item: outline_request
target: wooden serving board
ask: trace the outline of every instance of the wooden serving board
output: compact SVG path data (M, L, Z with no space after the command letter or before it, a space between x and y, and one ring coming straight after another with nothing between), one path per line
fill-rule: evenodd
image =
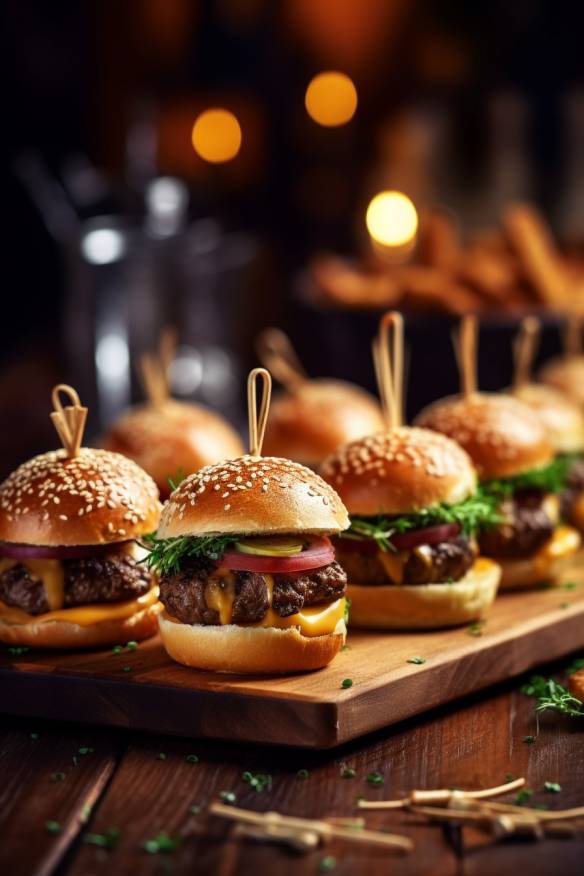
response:
M470 628L421 633L349 632L348 647L324 670L280 678L219 675L191 670L170 661L157 638L141 644L136 650L67 653L29 652L17 657L3 647L0 659L0 712L133 728L166 734L317 748L332 747L522 673L542 662L553 660L584 647L584 569L569 577L577 585L500 596L479 635L472 635ZM422 665L407 662L414 657L426 658ZM342 680L352 678L353 685L343 689Z

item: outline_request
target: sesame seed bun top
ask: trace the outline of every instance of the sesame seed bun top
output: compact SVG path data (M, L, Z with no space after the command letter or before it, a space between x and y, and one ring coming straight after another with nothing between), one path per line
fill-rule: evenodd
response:
M534 412L522 402L511 396L503 394L476 393L469 396L454 396L439 400L422 411L415 420L416 424L444 434L458 442L469 454L481 480L510 477L547 464L552 460L554 453L543 427Z
M526 383L513 390L513 395L531 408L541 422L556 453L578 453L584 449L584 414L578 405L567 396L552 387L541 384Z
M539 379L544 383L551 386L564 393L581 406L584 406L584 355L580 354L554 358L544 364L538 375Z
M337 533L347 528L349 524L346 510L338 496L315 472L289 460L280 458L244 456L239 458L204 468L184 480L173 493L164 507L158 532L158 537L197 536L226 533L249 534L270 534L301 532L314 534Z
M130 409L113 425L104 437L102 443L105 448L125 455L137 462L155 481L162 495L167 496L170 492L167 479L174 476L180 471L187 474L218 461L239 456L243 451L243 446L238 435L224 418L203 406L167 399L161 405L144 404Z
M401 427L396 429L379 433L343 446L325 460L320 470L321 475L338 492L351 514L369 516L413 513L440 502L455 503L463 500L475 491L476 477L470 458L455 442L435 432L413 427Z
M0 485L0 541L43 546L97 545L125 541L153 532L157 526L160 514L157 488L153 480L132 461L119 454L97 449L81 448L78 456L69 459L64 450L51 451L25 462Z
M341 445L373 433L383 428L383 420L379 404L373 397L358 386L340 381L319 379L301 382L292 392L280 392L272 402L264 440L264 450L268 455L288 457L306 465L315 466Z

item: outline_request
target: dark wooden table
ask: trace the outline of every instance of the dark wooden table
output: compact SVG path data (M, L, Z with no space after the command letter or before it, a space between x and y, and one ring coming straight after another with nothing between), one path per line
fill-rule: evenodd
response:
M316 752L232 745L219 742L156 737L95 727L6 718L0 723L0 873L4 876L122 874L278 874L294 876L324 872L343 874L433 874L561 876L584 873L584 839L492 842L474 830L443 829L405 813L366 812L368 826L385 826L414 839L417 849L407 857L336 842L302 857L277 846L233 839L231 824L205 813L206 805L223 791L234 792L238 806L312 817L355 815L355 798L378 799L401 796L412 788L493 786L504 781L507 774L526 777L535 801L555 809L584 804L584 722L544 717L537 740L529 745L523 738L536 732L532 701L520 694L518 680L332 751ZM242 778L244 771L270 773L272 787L258 794ZM179 841L173 851L148 851L142 845L162 832ZM94 844L107 842L113 828L121 831L114 849ZM365 776L375 770L384 776L382 785L369 785ZM544 792L545 781L560 783L560 793ZM355 778L340 778L344 766L355 769ZM298 777L298 770L308 770L308 777Z

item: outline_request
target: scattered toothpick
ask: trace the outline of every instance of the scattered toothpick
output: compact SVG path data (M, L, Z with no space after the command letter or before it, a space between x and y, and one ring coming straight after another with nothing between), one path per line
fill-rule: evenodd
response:
M514 388L517 389L529 383L531 379L531 373L540 333L540 323L539 319L533 316L528 316L523 319L520 325L519 331L513 345L514 359Z
M141 356L139 362L140 375L145 392L150 403L158 407L168 400L170 394L169 371L174 357L176 346L176 331L170 327L166 327L161 334L158 353L146 353Z
M404 852L412 851L414 844L409 838L383 832L340 825L329 821L308 819L282 815L276 812L268 812L260 813L215 802L210 805L209 810L211 814L232 820L241 825L249 825L259 829L259 833L254 832L255 838L274 839L285 841L298 842L298 838L308 833L307 844L311 843L310 835L316 834L320 843L335 839Z
M288 391L293 393L304 383L309 379L288 336L278 328L267 328L259 334L256 343L256 349L261 362Z
M408 797L396 800L376 801L370 801L362 800L358 802L359 808L368 809L392 809L407 808L413 805L434 804L448 805L452 800L468 800L485 799L510 793L521 788L525 785L525 779L519 778L493 788L470 791L464 791L456 789L414 790Z
M272 383L270 373L264 368L255 368L249 373L247 389L249 435L249 454L255 458L261 456L263 442L269 410ZM256 383L257 377L261 377L263 381L263 390L259 413L257 409L257 400Z
M453 334L453 342L459 370L462 395L467 397L476 393L478 385L477 378L477 340L478 328L476 315L468 314L461 319L458 335Z
M88 409L82 406L78 394L74 388L65 384L58 384L52 390L52 401L54 409L50 416L68 457L72 458L77 456L81 447ZM63 408L60 398L61 394L67 395L72 404Z

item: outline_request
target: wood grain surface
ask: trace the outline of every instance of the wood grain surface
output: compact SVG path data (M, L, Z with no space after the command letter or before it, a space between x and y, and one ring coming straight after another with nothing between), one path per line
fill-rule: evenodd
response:
M501 595L486 622L478 627L416 633L349 632L348 646L329 667L318 672L281 677L242 677L199 672L181 666L169 660L157 639L141 644L136 651L99 651L80 653L27 653L16 656L5 649L0 660L0 712L85 722L171 734L315 748L333 747L384 726L392 724L524 672L545 659L556 659L584 645L584 588L581 569L560 587ZM352 679L351 687L342 688L343 679ZM408 662L420 656L425 663Z
M553 809L584 804L583 725L550 716L543 717L535 743L525 743L524 737L537 734L532 701L519 693L519 679L353 742L332 751L312 751L153 736L132 731L82 727L22 718L0 718L0 873L12 876L160 876L185 874L255 876L258 872L305 876L323 872L323 859L335 857L332 873L344 876L481 876L527 874L534 876L575 876L582 873L584 839L534 841L510 840L494 844L489 837L467 828L444 830L405 812L365 812L367 826L390 829L414 839L415 851L407 857L336 842L303 856L279 846L235 839L232 825L206 814L207 805L223 791L235 793L237 805L262 811L271 810L308 817L355 816L357 796L373 799L400 797L413 788L457 787L472 788L496 785L509 773L525 777L534 794L530 801ZM149 854L142 845L162 831L178 842L173 851ZM120 831L119 843L110 850L86 843L87 834L105 835L114 827ZM257 794L243 778L246 771L269 773L272 786ZM62 829L56 836L46 831L46 820L56 820ZM366 779L370 772L379 772L384 783L373 786ZM558 782L560 793L545 793L544 782ZM344 767L355 769L354 779L341 778ZM54 772L66 773L62 782L51 782ZM94 749L80 757L79 747ZM300 769L308 771L308 778L297 777ZM199 762L188 762L188 755L197 755Z

